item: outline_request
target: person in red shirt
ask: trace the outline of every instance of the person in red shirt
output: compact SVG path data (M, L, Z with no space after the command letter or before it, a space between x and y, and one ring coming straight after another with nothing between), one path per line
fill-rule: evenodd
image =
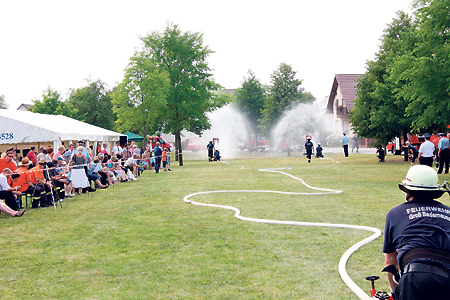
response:
M17 167L13 159L14 159L14 152L12 151L8 151L5 158L0 158L0 172L1 172L6 168L7 168L14 172L17 168Z
M35 146L32 146L30 150L27 154L26 157L30 160L33 165L36 165L37 163L37 158L35 152Z

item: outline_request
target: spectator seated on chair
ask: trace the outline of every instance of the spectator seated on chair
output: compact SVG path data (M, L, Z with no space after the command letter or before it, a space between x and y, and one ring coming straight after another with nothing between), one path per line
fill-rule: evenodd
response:
M18 211L13 210L8 206L1 200L0 201L0 212L2 212L11 216L12 217L20 217L24 215L25 209Z
M10 169L11 171L15 171L17 168L17 166L15 162L14 163L15 151L7 151L5 157L6 158L0 158L0 172L1 172L6 168Z
M132 156L125 161L124 167L130 170L134 176L135 177L139 176L138 175L138 173L139 165L137 164L137 160L139 157L135 152Z
M70 178L70 174L68 173L67 164L65 160L64 161L61 157L57 159L52 161L55 166L55 174L59 177L58 181L63 183L64 184L63 188L64 192L64 198L70 197L74 197L75 195L71 192L72 190L72 181Z
M18 186L14 187L10 187L8 183L8 179L10 178L12 182L17 182L20 176L21 175L17 173L13 173L9 168L5 168L0 175L0 199L5 199L5 204L13 210L18 211L19 207L17 203L17 197L21 195L20 189Z
M102 170L101 164L99 161L98 157L95 157L93 161L93 163L90 163L88 169L88 179L94 181L96 185L99 189L103 189L108 187L107 185L103 185L100 181L100 178L99 171Z

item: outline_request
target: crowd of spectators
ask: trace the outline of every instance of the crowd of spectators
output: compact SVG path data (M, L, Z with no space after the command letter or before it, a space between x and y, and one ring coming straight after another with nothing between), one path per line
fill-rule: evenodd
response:
M51 147L40 147L37 154L34 145L24 157L18 158L13 148L2 154L0 160L0 198L6 201L0 200L0 211L14 217L21 217L26 209L20 209L21 202L18 200L26 195L31 198L31 209L53 206L56 203L83 193L94 191L138 178L144 170L170 171L170 153L168 148L162 149L158 142L154 149L149 144L146 149L140 149L134 142L122 147L118 141L108 154L108 143L104 143L97 150L98 155L93 156L92 149L85 146L85 141L78 141L77 147L72 142L67 148L60 146L56 151ZM163 164L161 169L161 160Z

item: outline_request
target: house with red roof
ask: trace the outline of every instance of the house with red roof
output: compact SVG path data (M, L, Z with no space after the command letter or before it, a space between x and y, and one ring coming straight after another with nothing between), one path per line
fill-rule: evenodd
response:
M336 74L334 79L327 106L326 112L333 115L333 133L347 133L347 136L352 137L354 134L351 129L348 116L352 109L353 109L354 101L356 97L357 87L356 89L357 80L363 76L363 74Z

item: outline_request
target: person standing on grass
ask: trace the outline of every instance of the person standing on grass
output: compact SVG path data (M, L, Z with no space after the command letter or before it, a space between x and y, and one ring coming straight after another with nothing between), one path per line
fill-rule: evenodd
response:
M213 155L215 146L214 147L213 141L209 141L208 145L206 147L208 150L208 157L210 163L213 159Z
M395 300L449 300L450 290L450 208L435 200L441 197L449 189L443 190L438 184L438 175L434 169L425 165L417 165L410 168L405 179L398 185L400 190L406 193L406 202L394 207L387 213L384 234L383 251L385 258L387 276Z
M345 157L348 157L348 150L349 138L347 137L345 131L343 134L342 142L342 146L344 150L344 153Z
M305 144L306 154L308 161L309 164L311 161L311 157L314 145L311 141L311 137L308 136L307 138L307 142Z
M434 153L433 153L435 157L436 164L436 168L439 168L439 164L440 160L438 153L438 148L439 142L441 138L444 134L439 132L433 140L430 139L430 141L434 144L435 148Z
M353 136L353 141L352 154L355 148L356 148L356 152L359 153L359 140L357 136Z
M438 152L437 154L439 158L439 165L438 174L441 174L445 164L445 173L446 175L449 171L449 150L450 144L449 140L445 137L443 133L442 132L438 145Z
M155 148L154 146L154 151L155 169L155 173L159 173L160 165L161 167L162 153L162 149L160 146L160 142L157 142Z
M430 141L431 136L428 132L424 134L425 141L426 142L422 143L419 149L418 160L419 158L419 163L422 165L427 165L431 167L432 167L433 163L434 152L435 148L434 144Z

